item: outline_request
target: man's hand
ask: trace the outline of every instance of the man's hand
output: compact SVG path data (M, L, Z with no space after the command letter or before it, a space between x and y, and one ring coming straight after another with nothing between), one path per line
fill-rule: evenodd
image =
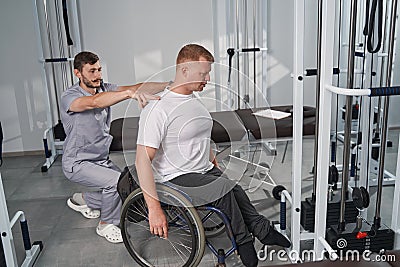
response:
M147 104L149 100L159 100L160 98L159 96L150 94L145 92L142 91L144 90L139 89L135 92L131 91L131 98L135 99L137 100L140 107L141 108L145 107Z
M161 207L157 208L149 208L149 220L150 232L155 235L158 235L159 237L168 238L168 233L167 220L165 215Z

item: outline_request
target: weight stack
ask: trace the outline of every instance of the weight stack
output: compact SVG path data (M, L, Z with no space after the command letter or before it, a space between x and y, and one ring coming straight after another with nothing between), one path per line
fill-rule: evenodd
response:
M307 198L301 202L301 224L305 230L313 232L315 224L315 201L312 200L312 198ZM334 196L332 201L328 202L327 211L327 227L334 224L338 224L340 216L340 197L341 193ZM356 218L358 214L358 211L354 205L352 200L346 200L345 205L345 218L346 222L353 223L351 222L356 222Z
M361 232L368 234L363 238L357 238L357 234L359 231L355 229L357 224L353 223L348 223L350 224L346 224L346 230L342 232L339 232L337 224L332 226L327 230L326 235L326 240L334 250L341 251L356 250L362 252L366 250L379 253L382 249L387 250L393 249L394 243L394 231L389 228L385 225L383 225L377 230L371 230L371 226L364 224L360 231Z

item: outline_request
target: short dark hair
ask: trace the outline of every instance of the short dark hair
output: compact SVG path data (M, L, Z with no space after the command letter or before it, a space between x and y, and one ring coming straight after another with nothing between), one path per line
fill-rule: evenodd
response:
M176 65L189 61L199 61L200 57L204 57L207 61L212 62L214 62L214 58L212 54L205 48L202 46L195 44L188 44L181 48L181 49L178 54L176 61Z
M91 52L87 51L84 51L77 54L74 59L74 69L76 69L80 71L81 72L84 65L87 64L93 65L94 64L98 61L99 61L99 57L95 54Z

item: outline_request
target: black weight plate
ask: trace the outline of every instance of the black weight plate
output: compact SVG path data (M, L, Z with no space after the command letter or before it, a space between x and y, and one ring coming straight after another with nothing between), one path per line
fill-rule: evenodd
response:
M353 187L352 197L355 207L359 209L363 209L364 205L363 196L360 188L356 187Z
M366 188L362 186L361 185L360 190L362 195L363 201L363 207L366 208L369 206L370 202L370 197L368 192Z

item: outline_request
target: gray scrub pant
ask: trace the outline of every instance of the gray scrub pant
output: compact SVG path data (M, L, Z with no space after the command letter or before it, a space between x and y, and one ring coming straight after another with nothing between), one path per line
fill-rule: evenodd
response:
M73 167L73 171L72 173L64 171L67 178L72 181L88 187L102 189L98 191L84 192L84 198L88 207L92 209L100 210L101 214L101 221L103 221L110 224L119 225L121 207L122 203L119 195L117 191L117 185L121 172L121 170L110 160L103 160L105 161L90 162L88 161L79 163Z
M248 197L242 187L222 174L218 168L215 167L205 174L195 173L190 173L179 176L169 181L178 189L189 195L192 199L192 203L196 206L208 203L220 209L230 220L234 236L237 244L240 245L252 241L251 233L260 240L264 239L270 230L270 223L268 219L262 215L258 213Z

